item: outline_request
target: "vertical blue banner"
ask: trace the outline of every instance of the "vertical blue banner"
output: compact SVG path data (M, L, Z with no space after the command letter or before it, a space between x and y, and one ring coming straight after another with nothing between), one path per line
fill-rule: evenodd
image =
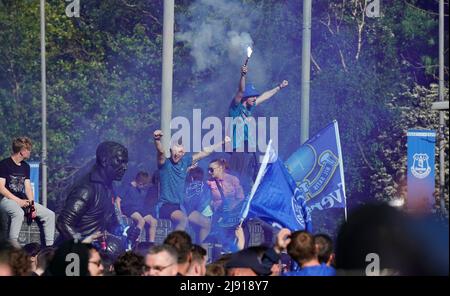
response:
M38 162L29 162L30 168L30 180L32 188L34 195L34 199L35 203L39 203L39 173L40 163Z
M431 130L408 130L407 135L407 207L413 209L429 210L434 206L435 200L434 196L435 186L435 152L436 132Z

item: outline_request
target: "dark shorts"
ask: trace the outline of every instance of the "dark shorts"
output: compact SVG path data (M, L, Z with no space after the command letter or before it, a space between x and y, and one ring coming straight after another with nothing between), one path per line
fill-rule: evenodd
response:
M152 215L154 217L155 217L155 213L154 213L153 209L150 208L148 209L144 207L145 208L124 208L123 210L123 214L129 217L131 217L132 214L136 212L140 214L143 218L144 217L148 215Z
M180 210L181 212L181 208L179 204L165 203L164 203L159 210L159 218L164 219L171 219L171 214L175 211Z
M244 194L246 195L250 192L252 184L256 178L259 168L259 153L255 152L242 152L232 151L229 161L229 169L231 173L237 177L240 181L240 183L244 190Z

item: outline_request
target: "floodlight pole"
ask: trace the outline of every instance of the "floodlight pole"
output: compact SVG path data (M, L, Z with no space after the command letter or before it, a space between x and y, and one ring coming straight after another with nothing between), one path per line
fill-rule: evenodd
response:
M41 159L42 177L42 205L47 208L47 111L46 88L46 59L45 36L45 0L40 0L40 41L41 63L41 115L42 143L42 155Z
M448 215L445 205L444 191L445 187L445 136L444 132L445 124L444 111L440 109L439 114L439 179L440 208L443 215L446 216ZM444 1L440 0L439 3L439 101L444 103ZM448 107L448 101L447 103L447 109Z
M163 42L162 65L162 87L161 110L161 129L164 135L162 139L162 143L165 150L166 156L168 156L168 149L170 144L171 132L170 124L172 116L172 98L173 76L173 52L174 30L174 0L164 0L164 9L163 32Z
M309 112L310 90L310 71L311 49L311 20L312 0L303 0L303 16L302 51L302 57L301 80L301 94L300 137L300 144L304 143L308 140L309 136Z

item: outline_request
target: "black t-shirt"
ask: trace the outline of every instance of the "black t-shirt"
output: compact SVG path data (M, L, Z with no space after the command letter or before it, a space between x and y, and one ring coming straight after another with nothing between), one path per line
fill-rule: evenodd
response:
M124 212L131 212L146 209L145 213L149 212L153 215L156 205L158 201L158 190L157 186L151 186L146 189L139 189L129 184L127 186L118 192L121 199L121 207Z
M119 195L121 198L121 207L123 211L128 212L132 212L140 210L144 207L144 202L146 198L147 193L146 190L142 190L129 184L127 184L127 186L121 190L120 194Z
M29 164L24 161L21 162L21 166L16 164L11 157L10 157L0 161L0 178L4 178L6 180L5 187L13 194L19 198L23 199L27 199L25 192L25 180L30 178L30 168Z

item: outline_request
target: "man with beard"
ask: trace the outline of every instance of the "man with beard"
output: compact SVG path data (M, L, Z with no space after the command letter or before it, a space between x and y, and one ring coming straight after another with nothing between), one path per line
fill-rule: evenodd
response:
M274 88L261 93L255 88L253 84L246 82L246 76L248 72L248 67L244 64L241 68L241 73L237 92L231 102L229 108L228 116L232 119L231 126L228 127L231 139L231 147L227 147L227 151L232 148L231 156L229 162L229 169L240 181L246 195L250 192L252 183L256 178L259 168L259 161L257 155L257 145L256 132L257 130L256 119L254 118L255 108L261 104L267 101L284 88L288 86L288 81L284 80Z
M66 240L76 238L82 239L93 236L97 233L114 232L115 228L118 224L118 220L115 214L114 201L115 194L113 188L113 181L120 181L124 175L128 167L128 150L123 146L115 142L103 142L97 147L96 156L96 162L91 171L80 179L72 188L65 202L65 206L57 220L57 228L59 231L62 239ZM131 226L128 230L127 235L129 240L133 242L136 240L140 232L137 227ZM107 250L114 252L119 250L111 250Z
M156 130L153 135L155 146L157 153L157 163L160 175L161 193L159 213L159 218L164 219L169 219L176 224L176 230L185 230L188 222L188 218L182 206L184 199L185 192L184 188L187 175L188 168L195 164L202 159L210 155L212 152L231 141L230 137L225 137L225 140L211 146L205 148L201 151L192 155L185 155L185 150L183 145L174 143L170 148L170 157L166 158L162 140L163 134L161 130Z

